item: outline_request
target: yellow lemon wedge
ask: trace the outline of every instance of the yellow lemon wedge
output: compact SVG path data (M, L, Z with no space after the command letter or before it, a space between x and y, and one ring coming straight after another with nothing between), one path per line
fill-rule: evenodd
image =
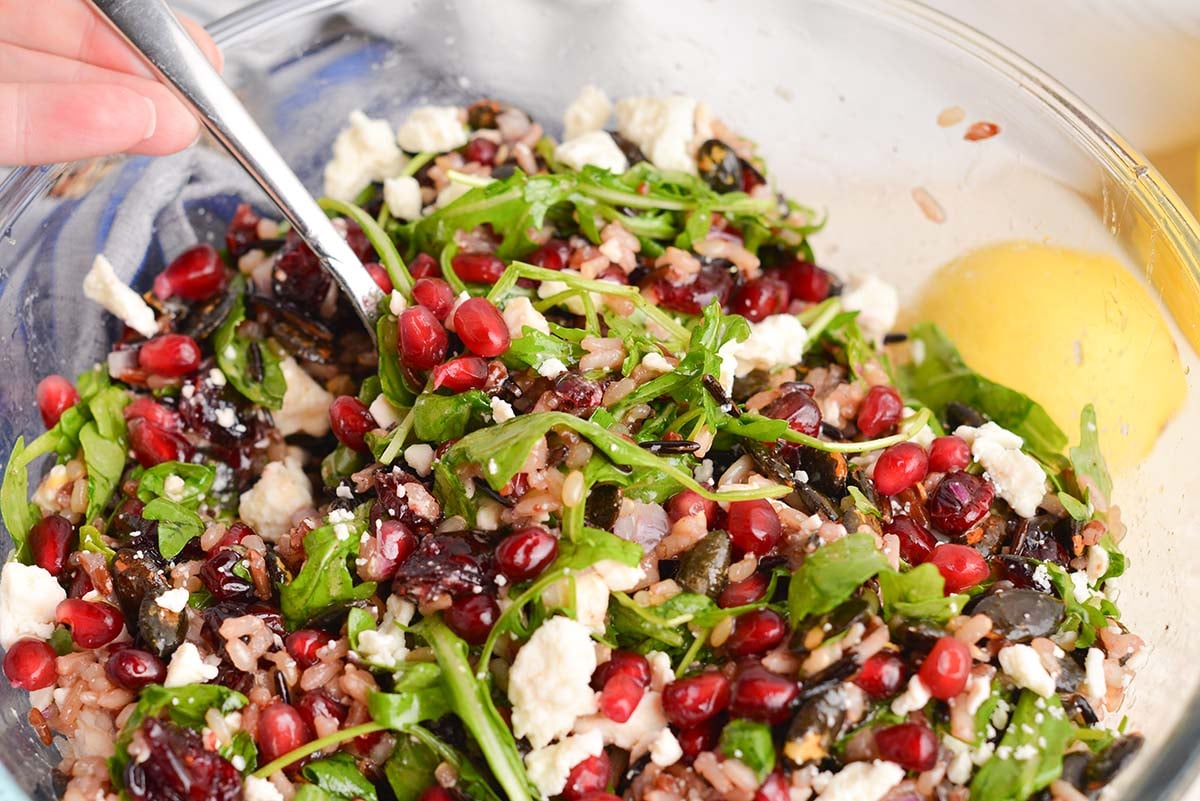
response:
M967 364L984 376L1023 392L1041 404L1073 442L1078 442L1079 411L1090 401L1096 408L1102 449L1113 471L1134 466L1149 453L1167 421L1181 408L1187 386L1179 353L1157 303L1120 262L1109 256L1026 242L1014 242L983 248L946 264L930 278L917 302L907 315L909 322L933 321L955 342Z

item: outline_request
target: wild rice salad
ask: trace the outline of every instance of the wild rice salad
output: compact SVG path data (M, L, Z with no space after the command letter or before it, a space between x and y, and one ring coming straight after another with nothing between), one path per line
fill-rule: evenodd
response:
M14 446L0 489L0 508L16 548L0 579L0 639L8 681L31 692L30 726L63 756L61 794L71 801L318 801L322 799L733 801L994 801L1093 797L1137 750L1142 738L1102 725L1118 708L1143 642L1125 629L1105 587L1124 570L1121 526L1089 407L1075 447L1034 401L974 373L935 327L895 332L896 291L873 275L840 277L814 264L808 239L821 225L813 213L778 194L753 146L688 97L628 98L613 106L590 86L565 113L565 141L556 143L520 109L498 102L416 109L398 128L355 111L333 148L323 203L391 300L372 340L295 233L245 204L233 216L222 250L204 243L177 255L142 296L122 284L101 254L83 288L126 324L106 363L76 378L46 377L36 395L48 432ZM55 462L29 495L29 475L44 454Z

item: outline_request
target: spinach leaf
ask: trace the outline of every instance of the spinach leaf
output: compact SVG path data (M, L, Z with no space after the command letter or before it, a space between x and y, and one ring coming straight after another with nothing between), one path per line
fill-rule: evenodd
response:
M239 333L238 327L245 319L245 278L238 276L229 290L237 294L237 298L224 321L213 335L213 346L218 366L235 389L250 401L273 410L281 410L287 385L281 365L282 360L272 349ZM250 366L252 358L261 365L261 377L253 376ZM257 357L251 355L251 350L257 350Z
M343 480L348 478L364 466L366 461L363 455L343 444L339 443L322 461L320 470L322 479L327 487L335 487Z
M84 426L80 433L80 439L87 471L88 501L86 519L90 521L99 516L113 495L125 466L126 450L122 443L104 438L98 431L94 422Z
M337 796L335 796L321 788L312 784L301 784L296 787L296 792L293 797L293 801L343 801Z
M799 621L812 614L820 614L831 610L850 597L866 581L889 567L887 559L878 549L872 536L865 533L855 533L820 547L806 558L803 564L792 574L788 594L788 606L792 621Z
M415 724L430 720L435 720L450 712L450 707L446 692L440 684L420 689L393 693L371 692L368 697L368 709L374 721L393 730L404 730Z
M1088 478L1102 494L1106 500L1111 500L1112 482L1105 460L1100 448L1098 427L1095 410L1093 404L1089 404L1082 409L1080 425L1080 442L1078 446L1070 448L1069 455L1072 466L1077 478L1082 477Z
M565 365L570 365L578 361L582 354L582 349L573 343L552 334L547 334L529 327L525 326L520 337L513 339L508 350L503 354L502 359L507 366L514 369L537 368L551 358L556 358Z
M142 518L158 521L158 538L159 550L165 558L172 559L180 553L189 542L203 534L205 526L197 512L180 503L159 496L146 504L142 513Z
M894 615L912 619L923 619L943 623L961 612L969 598L965 595L957 594L945 595L943 577L933 564L926 563L903 573L888 569L879 571L878 578L885 617L890 618Z
M470 390L453 395L441 395L433 393L424 393L418 397L412 408L414 435L421 441L438 443L463 437L473 420L478 424L484 419L483 415L491 410L489 397L480 390Z
M375 582L365 582L356 586L347 562L357 554L360 536L366 524L366 505L359 510L353 522L322 526L308 533L303 540L306 560L298 574L289 582L279 585L281 608L286 624L291 631L300 628L312 620L354 601L368 598L375 592ZM346 527L346 536L339 538L337 530L341 526Z
M378 794L373 784L362 774L352 756L342 751L328 757L308 763L300 770L305 779L336 798L352 801L357 798L366 801L378 801Z
M725 757L739 760L753 771L760 783L773 771L776 763L776 753L770 727L766 724L744 719L736 719L729 722L722 731L719 742L719 749Z
M435 771L443 758L412 734L402 734L398 736L395 748L384 766L384 773L397 801L418 801L425 790L436 784Z
M1062 760L1072 728L1057 694L1045 699L1025 689L1021 694L996 754L981 767L970 784L970 798L974 801L1024 801L1059 777L1062 770Z
M212 487L217 472L209 465L172 461L159 464L146 470L142 474L137 491L138 498L144 502L149 502L156 498L168 497L164 486L168 477L174 475L183 481L184 485L179 497L170 499L188 508L196 509Z
M458 774L457 788L469 797L478 801L500 801L500 797L475 766L472 760L459 751L438 738L421 726L412 726L407 731L408 736L439 760L452 766ZM428 757L415 750L407 752L403 752L403 756L414 754L418 768L424 766ZM391 773L388 780L395 790L395 782L391 781ZM404 801L405 797L398 794L398 801ZM413 772L420 776L419 770Z
M398 322L396 316L385 314L379 318L376 327L379 360L378 375L382 393L397 407L408 408L412 406L416 393L405 381L404 374L399 362L398 337Z

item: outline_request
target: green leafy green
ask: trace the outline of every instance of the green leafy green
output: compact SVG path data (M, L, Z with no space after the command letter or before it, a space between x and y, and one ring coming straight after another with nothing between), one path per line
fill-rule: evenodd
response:
M1099 435L1095 410L1093 404L1089 404L1081 411L1080 432L1080 444L1069 449L1069 455L1071 463L1077 478L1086 477L1101 493L1106 501L1111 499L1112 481L1104 458L1100 448Z
M570 365L578 361L582 354L582 349L575 344L560 337L525 326L521 336L512 340L509 348L502 356L503 362L511 368L520 369L529 368L536 369L551 358L556 358L565 365Z
M878 578L885 616L889 618L894 615L912 619L923 619L943 623L961 612L968 600L967 596L959 594L945 595L943 576L933 564L926 563L902 573L888 569L879 571Z
M322 480L327 487L334 487L366 465L365 457L360 453L340 443L321 461L321 474Z
M441 395L433 393L424 393L417 398L412 410L414 435L421 441L438 443L462 437L473 422L479 425L491 411L490 400L486 394L479 390L470 390L453 395Z
M810 615L829 611L848 599L866 581L889 567L887 559L878 549L872 536L865 533L854 533L820 547L806 558L803 564L793 573L788 592L788 607L792 620L799 621Z
M82 448L87 472L88 502L85 520L92 521L105 509L115 490L125 467L127 450L126 424L122 413L129 400L129 394L121 387L110 386L97 391L88 403L88 409L93 419L79 430L79 441Z
M82 551L98 553L104 556L106 560L110 560L115 555L115 551L103 542L100 532L94 525L81 525L79 537L79 549Z
M1095 642L1099 631L1107 626L1105 601L1098 599L1089 599L1082 603L1075 599L1075 586L1069 573L1062 567L1052 562L1042 562L1057 593L1066 606L1066 614L1060 632L1077 632L1076 648L1088 648ZM1120 565L1123 570L1123 557Z
M321 197L318 202L322 209L351 219L360 226L385 269L394 288L406 296L411 296L413 279L392 240L378 223L358 205L347 203L327 197Z
M142 514L145 519L158 521L158 539L159 549L164 557L171 559L178 555L189 542L203 534L205 526L197 512L180 503L159 496L146 504Z
M418 801L424 790L436 784L435 770L442 761L441 756L412 734L403 733L398 736L395 748L384 766L384 773L397 801Z
M250 401L273 410L281 409L287 385L281 364L282 360L272 349L241 334L237 329L245 319L245 278L238 276L230 290L237 294L237 298L224 321L213 335L212 343L218 366L235 389ZM261 377L253 376L251 368L252 360L261 366ZM257 357L252 356L251 350L257 351Z
M351 755L343 752L338 752L328 757L308 763L300 770L305 779L334 797L348 801L359 799L366 801L378 801L378 794L372 782L364 776Z
M379 360L378 375L382 392L395 406L405 408L412 406L416 393L409 387L404 378L404 374L399 362L398 337L398 322L395 316L384 314L379 318L376 327Z
M170 499L188 508L196 509L212 488L216 475L215 469L209 465L169 461L154 466L142 472L137 491L138 498L144 502L149 502L156 498L169 497L164 486L168 477L175 476L183 481L183 488L180 492L179 497Z
M26 450L23 437L18 437L12 449L0 489L0 510L6 527L14 542L17 560L27 562L29 558L27 539L28 533L40 518L40 510L29 499L27 465L34 459L43 454L54 450L58 438L49 439L44 435L33 442L33 446L42 443L40 452L32 447Z
M420 689L394 693L372 692L368 697L368 708L373 720L391 729L403 730L412 725L429 720L436 720L450 711L446 692L440 684Z
M855 507L860 513L878 518L882 518L882 513L879 508L866 497L859 488L852 485L848 487L848 493L853 500Z
M1090 506L1082 502L1066 492L1058 492L1057 496L1060 501L1068 513L1074 519L1081 522L1085 522L1091 519L1092 513Z
M719 742L719 749L725 757L739 760L753 771L760 783L771 773L776 763L776 753L770 726L763 723L742 719L736 719L729 722L722 731Z
M970 798L974 801L1024 801L1059 777L1062 770L1062 760L1072 729L1057 694L1043 700L1033 692L1025 690L1021 694L995 755L980 768L970 784Z
M323 615L334 611L354 601L368 598L375 592L375 582L365 582L356 586L347 562L357 554L359 538L365 527L366 511L365 505L357 512L353 521L322 526L308 533L303 542L306 559L299 573L290 581L279 586L281 609L288 629L294 630Z
M236 758L240 757L242 762L240 770L246 776L256 770L258 752L255 742L251 734L245 731L238 731L230 739L229 743L219 748L219 753L224 757L236 763Z

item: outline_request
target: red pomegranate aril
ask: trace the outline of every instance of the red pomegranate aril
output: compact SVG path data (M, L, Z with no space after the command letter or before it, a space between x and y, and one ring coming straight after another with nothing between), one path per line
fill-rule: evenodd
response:
M497 308L487 298L478 297L465 300L454 312L454 329L469 351L481 357L490 358L504 353L509 347L511 340L507 325Z
M444 320L453 308L455 298L453 290L448 283L440 278L422 278L415 282L412 291L414 301L420 305L430 310L439 321Z
M935 438L931 444L929 452L929 468L931 472L949 472L965 468L971 461L971 448L962 438L952 435Z
M572 767L568 775L566 783L561 794L565 801L579 801L589 793L605 791L610 779L611 769L611 763L606 752L602 751L598 755L589 757Z
M733 629L725 643L725 647L729 654L738 658L761 654L772 649L781 643L788 633L787 621L778 613L769 609L752 610L737 617Z
M364 439L365 434L379 427L366 405L353 396L343 395L335 399L329 409L329 414L332 432L341 443L358 452L367 452L369 448Z
M729 313L740 315L753 322L758 322L771 315L780 313L786 310L789 300L789 291L787 286L782 280L769 276L763 276L743 283L734 293L729 303Z
M348 707L336 701L322 689L317 689L304 694L296 704L297 710L306 723L313 731L317 731L317 725L316 721L320 718L327 718L337 721L339 727L345 722L348 712Z
M724 674L714 671L710 671L677 680L663 687L662 700L665 714L668 720L677 727L691 727L709 720L729 706L731 695L730 681Z
M764 573L757 572L742 580L728 584L721 592L717 600L718 606L726 609L738 607L757 602L764 598L769 585L769 576Z
M711 719L692 726L680 728L677 734L677 739L683 752L685 761L690 762L696 758L701 752L714 750L718 744L720 732L719 720Z
M936 527L950 534L964 534L987 516L996 491L988 479L962 471L955 471L944 476L926 501L926 507L930 519Z
M797 259L784 267L780 274L790 290L792 298L807 302L814 303L825 300L829 295L832 282L829 273L823 269L809 262Z
M585 794L580 797L579 801L624 801L623 797L604 791L598 791Z
M270 762L304 745L313 739L313 732L295 707L283 702L276 702L261 711L257 725L256 738L259 749L259 759L264 762Z
M481 389L486 385L489 373L488 363L482 358L475 356L462 356L434 367L432 373L434 389L445 388L457 393L463 392L473 389Z
M880 456L874 468L873 478L877 489L884 495L894 495L914 485L928 473L928 460L925 451L918 445L912 442L901 442L886 449Z
M59 421L64 412L79 402L80 396L75 388L68 379L60 375L49 375L40 381L36 390L37 403L42 420L47 429L53 428Z
M30 691L42 689L54 683L57 677L56 666L56 654L50 645L37 639L25 638L13 643L4 654L3 666L4 673L11 686Z
M820 434L822 418L819 406L808 392L796 390L784 394L766 406L763 410L764 416L787 420L791 429L815 438Z
M884 534L893 534L898 538L901 558L910 565L915 566L927 561L938 543L933 534L923 525L909 516L897 514L893 516L892 520L883 525Z
M861 433L868 438L874 438L892 429L901 419L903 405L899 392L893 387L882 384L871 387L859 408L857 419L857 425Z
M493 165L499 148L495 142L484 136L476 136L469 141L464 150L463 156L467 162L475 162L489 166Z
M874 654L864 662L858 674L852 681L873 698L887 698L899 692L907 677L907 666L901 658L893 653L884 651Z
M66 599L58 604L56 611L56 622L70 628L73 641L79 647L89 649L98 648L111 642L120 634L124 624L122 614L117 608L106 603L94 602L77 599Z
M481 644L486 640L500 613L499 606L493 597L485 593L455 599L451 606L444 610L443 615L446 624L457 634L470 644L474 645Z
M423 306L414 306L403 311L398 320L398 346L399 358L404 365L415 370L429 370L444 360L449 346L448 335L441 323L431 311Z
M378 524L376 536L377 544L376 556L384 561L383 567L386 578L390 579L398 568L416 549L418 545L417 537L406 524L398 520L383 520Z
M183 420L179 412L143 396L135 399L124 408L123 415L126 420L142 419L166 431L173 432L180 432L183 427Z
M729 707L731 716L746 718L772 724L778 724L787 720L790 715L792 705L799 693L799 686L794 680L772 672L761 666L755 665L742 671L733 682Z
M571 252L571 248L568 242L560 239L550 239L526 257L525 262L544 268L558 271L563 269L568 264Z
M557 538L544 528L537 526L532 526L514 532L503 539L496 548L495 554L498 568L509 580L519 582L534 578L553 562L557 555Z
M284 643L287 651L301 669L310 667L318 662L320 658L318 652L333 640L332 635L323 631L311 629L302 629L289 634L286 638Z
M461 280L468 283L495 284L503 273L505 268L504 262L499 258L491 254L469 253L459 253L452 258L451 265L454 272Z
M202 356L200 348L192 337L181 334L165 334L153 338L142 345L138 354L139 366L149 373L164 377L179 377L194 372L199 366Z
M250 205L242 203L238 206L228 226L225 238L226 248L231 257L236 259L245 253L249 245L260 241L258 234L258 224L262 218Z
M206 243L197 245L181 253L155 279L152 292L161 301L173 296L192 301L204 300L223 290L228 282L227 272L218 252L212 245Z
M390 294L394 289L391 278L386 269L381 264L374 262L370 262L363 265L382 292Z
M764 499L731 502L728 511L727 529L735 548L742 554L748 553L760 557L769 553L780 540L782 529L778 514L768 501Z
M625 675L630 677L642 687L649 686L651 678L651 670L648 660L640 654L627 650L619 649L612 652L609 660L598 666L592 677L591 683L593 688L598 690L602 689L610 680L619 675Z
M944 587L946 594L956 593L977 585L988 577L990 570L985 558L974 548L963 544L947 543L936 547L928 561L936 567L944 579Z
M440 265L436 259L428 254L424 253L420 253L408 265L409 271L414 280L418 280L422 278L437 277L441 278L442 274Z
M703 497L693 490L683 490L668 500L666 508L670 521L673 523L683 518L700 512L704 513L707 525L712 526L718 510L717 502Z
M790 785L784 774L780 772L772 772L763 782L754 795L754 801L790 801Z
M74 549L77 539L75 530L71 522L59 515L48 515L37 522L30 531L28 541L34 563L54 576L59 576L66 569L68 557Z
M918 723L902 723L877 730L874 735L875 744L881 758L898 764L908 770L918 772L924 772L935 766L938 750L938 737L928 726Z
M948 700L962 692L966 686L972 664L972 658L968 647L961 641L952 636L943 636L935 644L920 668L918 675L933 697L942 700Z
M106 675L115 684L124 689L135 692L151 684L160 684L165 680L166 667L162 660L154 654L140 649L130 647L117 650L110 655L105 664Z
M599 711L607 718L617 723L625 723L630 718L645 694L645 685L636 678L626 673L618 673L606 682L598 697Z
M457 797L448 790L439 786L433 786L423 791L417 801L460 801Z

